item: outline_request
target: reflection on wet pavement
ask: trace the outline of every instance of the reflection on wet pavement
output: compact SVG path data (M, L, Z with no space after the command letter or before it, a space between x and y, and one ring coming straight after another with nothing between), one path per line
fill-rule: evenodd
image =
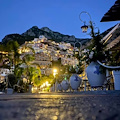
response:
M71 95L71 97L67 97L64 95L57 95L53 96L49 95L44 96L36 95L38 96L31 95L33 96L23 97L18 96L16 97L14 96L9 99L0 100L0 120L120 120L120 105L119 100L120 102L120 96L104 96L106 95L100 96L81 96Z

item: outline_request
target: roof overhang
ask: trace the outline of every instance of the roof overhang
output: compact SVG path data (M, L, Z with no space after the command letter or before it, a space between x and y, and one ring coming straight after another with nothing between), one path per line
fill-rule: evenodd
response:
M120 0L117 0L113 6L109 9L107 13L105 13L105 14L102 18L100 22L104 22L113 21L119 21L120 19Z

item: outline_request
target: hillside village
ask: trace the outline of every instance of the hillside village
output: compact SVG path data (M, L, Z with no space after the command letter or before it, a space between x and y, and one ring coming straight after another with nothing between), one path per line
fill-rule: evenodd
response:
M41 35L40 34L39 38L34 38L34 39L30 41L26 41L24 44L20 45L18 49L18 53L20 54L20 59L23 60L26 55L33 55L33 51L31 50L34 50L34 55L35 57L33 61L31 61L31 64L36 64L40 66L41 75L46 76L53 75L53 69L58 68L56 69L61 69L57 67L59 66L53 66L54 62L58 62L59 60L59 64L62 66L70 66L74 67L78 65L79 65L79 60L74 56L74 52L79 52L79 50L78 48L71 45L70 43L60 42L59 43L52 40L48 40L45 36ZM7 76L10 74L14 74L15 70L15 65L11 63L7 57L8 56L10 56L10 54L14 54L15 53L10 53L3 51L1 51L1 55L4 56L3 60L4 62L1 61L0 76L0 82L3 83L7 83ZM20 67L25 69L26 67L26 66L23 62L20 66ZM6 65L11 67L8 68L4 67L4 68L1 66ZM25 76L23 76L23 81L26 81ZM33 66L36 67L36 66L37 65ZM33 49L30 49L31 48Z
M45 37L42 35L40 36L38 37L40 38L34 38L34 40L27 42L24 43L26 44L21 45L19 49L19 54L20 52L21 56L27 53L28 54L32 54L30 50L29 49L25 49L26 45L32 47L34 49L35 53L35 58L34 63L38 63L41 67L41 73L47 75L52 74L52 70L51 65L52 67L52 61L58 61L58 59L61 59L61 65L67 65L74 66L79 64L77 63L79 63L77 58L73 56L74 47L69 43L65 43L63 42L57 43L51 40L49 40ZM77 47L76 50L78 50Z

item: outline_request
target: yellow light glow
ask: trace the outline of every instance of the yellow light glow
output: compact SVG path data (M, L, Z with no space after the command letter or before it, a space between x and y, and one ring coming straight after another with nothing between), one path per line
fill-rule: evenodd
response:
M45 83L42 85L45 86Z
M48 81L46 81L46 85L48 85Z
M48 86L51 86L51 84L48 84Z
M37 87L33 88L36 90L37 90Z
M37 91L37 87L32 87L32 93L36 93Z
M53 76L57 75L55 74L57 73L53 73Z
M57 69L53 69L53 76L55 77L57 73Z
M33 86L32 88L32 94L33 92Z
M57 69L53 69L53 72L56 73L57 71Z

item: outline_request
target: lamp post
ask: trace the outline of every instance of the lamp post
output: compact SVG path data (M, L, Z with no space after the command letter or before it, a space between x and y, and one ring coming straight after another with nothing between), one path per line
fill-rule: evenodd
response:
M54 85L54 91L57 91L57 88L56 90L57 86L57 82L56 79L57 69L53 69L53 74L55 82Z
M77 40L74 44L74 53L75 51L75 46L78 42L80 46L79 55L80 57L80 52L82 47L82 43L78 41Z
M82 23L84 23L83 27L82 25L81 28L83 33L86 33L89 27L90 26L86 24L86 20L82 20L81 18L82 14L84 14L88 16L90 20L89 20L91 23L91 17L89 13L85 11L83 11L79 14L79 18ZM84 82L84 91L86 91L86 82L89 80L85 79L83 80ZM86 62L85 64L85 70L86 68ZM86 72L84 77L86 78L85 75L86 77Z

